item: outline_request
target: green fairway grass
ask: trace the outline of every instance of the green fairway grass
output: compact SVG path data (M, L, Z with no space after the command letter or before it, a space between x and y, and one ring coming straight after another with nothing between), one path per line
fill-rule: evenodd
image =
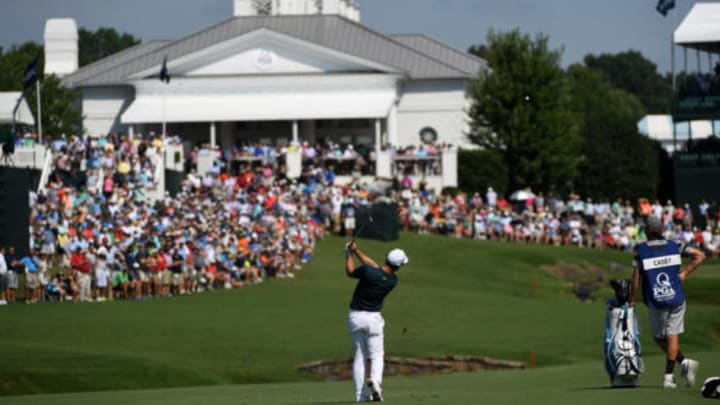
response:
M566 405L604 405L615 402L644 405L712 403L700 396L698 388L680 387L673 391L662 391L659 386L664 360L660 355L648 359L649 372L640 380L640 386L635 389L608 389L601 364L596 361L566 366L557 366L532 370L462 373L438 376L388 378L385 383L385 402L398 405L417 404L459 404L482 403L498 405L516 405L520 403ZM2 403L9 405L43 404L48 405L89 405L100 404L179 405L202 404L225 405L248 404L310 404L325 405L354 403L352 384L348 382L334 382L328 383L295 383L257 384L167 389L112 391L83 393L2 397ZM720 364L720 355L716 353L697 353L709 364ZM702 382L707 374L701 369L700 376Z
M140 302L126 301L84 304L19 304L0 308L0 397L0 403L90 403L101 398L107 403L341 403L351 398L351 382L325 383L294 369L298 365L310 361L351 356L350 343L346 328L347 306L355 283L343 274L343 238L331 237L319 242L316 257L293 279L272 280L246 288ZM612 293L608 287L596 293L591 302L581 302L571 293L571 282L559 279L540 268L564 262L584 270L590 265L608 268L613 261L629 266L632 257L627 253L467 240L403 233L400 241L389 243L360 241L362 248L379 260L389 248L399 246L407 250L411 262L399 273L400 283L385 303L387 355L404 357L455 354L529 361L532 352L536 353L538 369L512 372L482 372L441 376L392 378L387 381L387 399L399 403L456 403L463 394L492 403L516 402L523 396L543 395L536 403L551 398L572 398L574 403L603 403L620 394L638 398L692 398L698 390L663 393L654 388L659 384L663 361L644 328L641 337L649 364L642 383L654 386L624 393L597 389L608 384L602 363L604 299ZM716 258L693 274L686 284L689 304L682 349L690 356L700 357L702 375L720 375L720 269ZM12 395L84 392L88 394L18 397ZM639 306L641 324L646 326L646 310ZM630 275L610 271L613 278Z

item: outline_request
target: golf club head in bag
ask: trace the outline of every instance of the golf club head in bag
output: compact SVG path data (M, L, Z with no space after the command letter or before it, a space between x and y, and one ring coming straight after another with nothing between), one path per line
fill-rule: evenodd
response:
M615 297L618 305L622 305L627 304L630 300L631 289L632 285L632 281L629 279L624 279L620 280L611 280L610 284L613 289L615 293Z
M611 387L636 387L640 376L644 371L644 365L642 359L642 349L639 337L639 328L636 317L635 308L627 305L631 285L629 280L612 280L611 284L616 293L615 297L608 299L606 307L604 353L606 369L610 378Z

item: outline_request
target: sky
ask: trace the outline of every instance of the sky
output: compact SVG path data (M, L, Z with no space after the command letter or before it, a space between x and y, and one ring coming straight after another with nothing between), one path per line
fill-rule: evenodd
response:
M382 33L424 34L464 51L471 45L484 43L488 30L507 31L518 28L523 32L531 34L542 33L548 35L552 48L563 48L563 66L580 62L586 54L615 53L631 49L637 50L657 64L661 74L671 70L670 41L672 31L682 20L696 0L676 0L677 7L664 17L655 10L656 0L359 0L362 23ZM232 16L233 0L0 0L0 46L5 48L28 41L42 42L44 23L47 18L74 17L79 27L92 30L102 27L111 27L131 34L145 41L156 39L177 39L226 19ZM680 52L676 52L676 67L681 65Z

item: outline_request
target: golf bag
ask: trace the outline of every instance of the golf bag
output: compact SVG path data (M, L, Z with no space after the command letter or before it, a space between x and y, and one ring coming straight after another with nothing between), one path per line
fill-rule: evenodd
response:
M720 399L720 377L711 377L706 379L703 385L701 392L702 396L707 398Z
M615 290L615 297L608 300L606 306L605 336L604 349L606 370L610 378L611 387L633 387L637 386L639 375L644 372L644 365L641 357L642 353L641 346L638 335L639 329L635 311L633 307L628 306L630 291L630 280L613 280L609 283Z

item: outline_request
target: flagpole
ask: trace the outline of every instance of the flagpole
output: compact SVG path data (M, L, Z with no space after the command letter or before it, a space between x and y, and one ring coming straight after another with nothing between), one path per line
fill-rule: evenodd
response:
M17 101L15 106L13 110L12 121L12 134L13 138L17 138L16 127L16 120L17 112L23 99L25 98L25 94L24 91L23 91Z
M36 83L36 96L37 100L38 120L38 137L39 137L38 141L42 140L42 131L43 133L42 124L42 117L41 100L40 85L40 81L39 77Z
M674 66L675 59L675 55L674 32L676 28L677 13L672 11L673 17L671 29L671 74L671 87L672 85L671 94L671 122L672 126L673 146L673 155L677 150L677 136L675 120L673 113L674 113L674 101L676 94L676 85L675 64Z
M164 90L163 95L163 108L162 127L162 139L164 143L164 141L166 134L166 93Z

